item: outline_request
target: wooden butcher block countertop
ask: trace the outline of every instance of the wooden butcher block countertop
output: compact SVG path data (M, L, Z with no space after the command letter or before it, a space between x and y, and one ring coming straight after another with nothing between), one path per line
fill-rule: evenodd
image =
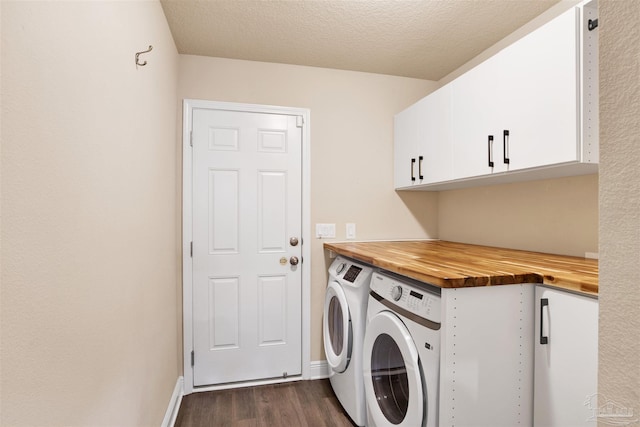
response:
M432 240L430 241L404 241L325 243L325 249L401 275L444 288L452 288L526 283L539 283L587 295L598 296L598 261L593 259L474 245L444 241Z

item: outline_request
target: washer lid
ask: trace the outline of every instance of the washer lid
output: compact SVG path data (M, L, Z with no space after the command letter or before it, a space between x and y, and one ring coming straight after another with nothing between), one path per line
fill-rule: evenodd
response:
M388 311L382 311L374 316L368 324L365 335L363 368L364 372L365 399L375 425L390 425L413 427L423 425L427 410L424 397L422 374L419 364L418 353L411 335L401 320L394 314Z
M329 281L326 292L323 321L323 332L325 353L328 364L333 371L340 373L345 371L349 363L351 357L352 343L352 331L350 314L346 296L340 284L335 281Z

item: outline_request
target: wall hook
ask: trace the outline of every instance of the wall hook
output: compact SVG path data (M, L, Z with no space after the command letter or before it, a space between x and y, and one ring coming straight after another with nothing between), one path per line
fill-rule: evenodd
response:
M143 51L139 52L136 53L135 56L136 67L140 66L144 66L147 65L147 61L145 60L144 62L140 62L139 57L142 54L150 52L153 48L150 44L148 50Z

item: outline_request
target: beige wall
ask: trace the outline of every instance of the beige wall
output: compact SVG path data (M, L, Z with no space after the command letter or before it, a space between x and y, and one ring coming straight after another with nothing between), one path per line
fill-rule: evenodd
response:
M598 253L598 175L587 175L567 178L490 186L441 192L439 196L438 230L439 237L444 240L579 256L585 256L586 252Z
M2 2L2 206L1 370L0 424L4 426L160 426L179 373L176 316L176 225L175 114L177 73L177 53L159 2ZM144 57L149 65L136 70L133 55L151 44L154 50Z
M600 41L600 252L600 280L599 384L600 404L608 400L633 411L636 421L640 412L640 187L640 30L637 23L640 16L640 2L629 0L618 1L602 0L599 5Z
M336 223L338 240L345 238L345 223L357 222L357 239L427 238L436 236L437 194L398 194L393 191L393 115L429 93L435 86L434 82L414 79L327 69L193 56L180 56L179 99L191 98L309 108L311 120L311 224ZM326 270L330 261L325 258L321 240L314 238L311 242L312 289L311 360L323 360L321 322L327 276Z

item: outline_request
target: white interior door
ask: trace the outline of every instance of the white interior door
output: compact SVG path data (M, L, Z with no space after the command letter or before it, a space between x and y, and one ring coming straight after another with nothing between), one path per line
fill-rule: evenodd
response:
M295 258L301 261L302 202L301 195L302 130L300 117L292 115L194 108L192 116L193 172L193 347L194 351L193 384L197 386L280 377L301 374L302 357L301 324L301 264L295 265ZM300 243L293 245L291 238L296 238Z

